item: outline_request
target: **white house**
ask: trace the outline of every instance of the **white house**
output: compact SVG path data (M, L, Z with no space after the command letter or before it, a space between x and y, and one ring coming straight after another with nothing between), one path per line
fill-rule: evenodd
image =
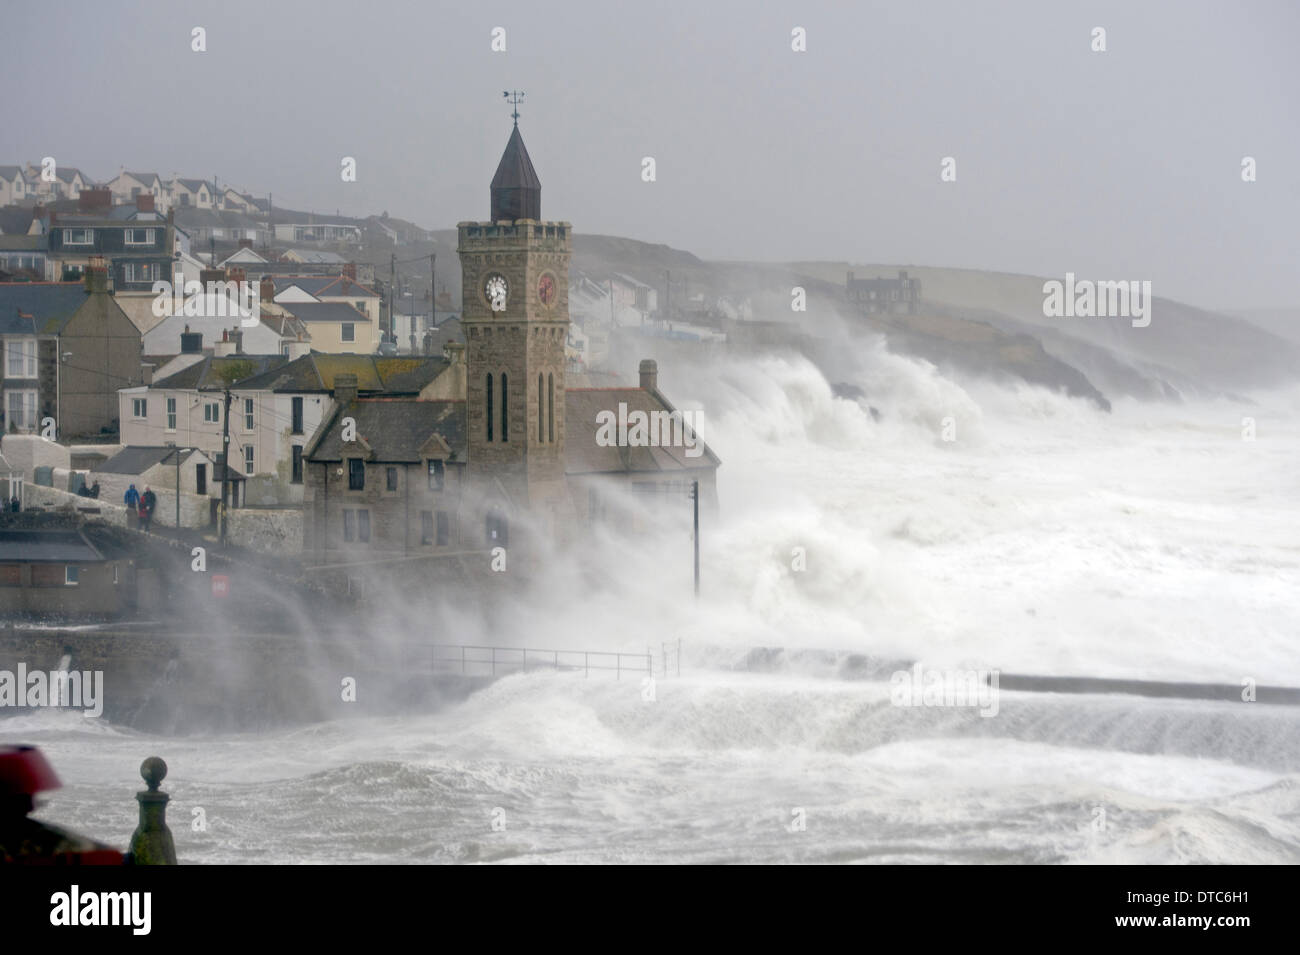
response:
M172 179L167 185L168 198L172 207L185 208L213 209L216 203L216 189L206 181L199 179L189 179L177 177Z
M16 204L27 197L26 180L22 168L16 165L0 165L0 206Z
M155 198L155 209L160 212L166 211L168 195L162 181L156 173L129 172L124 170L107 184L116 203L125 204L133 204L137 196L144 194L152 194Z

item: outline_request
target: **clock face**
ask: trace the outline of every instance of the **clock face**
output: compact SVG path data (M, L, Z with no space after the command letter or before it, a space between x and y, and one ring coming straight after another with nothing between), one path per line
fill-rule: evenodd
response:
M484 285L484 293L491 310L495 312L505 311L508 295L508 285L504 276L495 273L488 276Z
M556 295L556 282L555 277L548 272L541 275L538 282L538 294L542 305L549 307L554 303Z

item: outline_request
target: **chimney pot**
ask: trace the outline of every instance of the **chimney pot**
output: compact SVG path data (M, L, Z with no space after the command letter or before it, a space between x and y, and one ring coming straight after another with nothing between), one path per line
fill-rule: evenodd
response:
M652 391L657 390L657 362L652 359L642 359L639 365L640 388L643 390Z

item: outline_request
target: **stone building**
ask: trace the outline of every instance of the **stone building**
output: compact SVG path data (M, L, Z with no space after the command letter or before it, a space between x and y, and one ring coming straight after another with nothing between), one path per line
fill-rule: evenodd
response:
M715 501L714 477L719 461L658 389L655 362L642 362L639 387L569 390L566 386L566 345L570 325L568 289L572 234L569 222L541 219L540 183L516 123L491 184L489 221L458 223L458 250L462 271L462 344L450 342L444 347L465 352L455 400L446 389L437 400L369 398L340 393L339 379L334 380L337 408L308 447L305 546L313 563L362 562L369 556L485 550L504 545L527 552L533 535L552 540L568 538L576 526L607 513L606 501L625 491L684 492L695 480L700 482L702 503ZM672 423L670 441L649 446L613 440L599 426L604 417L632 412ZM449 370L460 368L459 352L449 360Z
M906 271L900 269L897 279L887 278L857 279L852 271L847 273L846 290L849 300L867 313L901 313L914 314L921 299L921 284L918 278L909 278Z

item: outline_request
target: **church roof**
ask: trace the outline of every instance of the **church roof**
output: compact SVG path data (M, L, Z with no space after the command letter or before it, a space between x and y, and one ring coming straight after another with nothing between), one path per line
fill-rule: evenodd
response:
M491 184L491 221L526 219L540 220L540 199L541 185L517 126L513 130Z
M633 387L620 388L566 388L565 395L566 430L565 441L565 474L662 472L712 469L721 465L718 456L692 432L702 453L692 456L687 454L684 445L639 446L635 447L603 446L597 439L598 430L597 415L604 411L616 412L620 404L625 404L629 412L673 412L673 407L659 392Z
M421 452L436 433L450 448L454 460L464 461L466 449L466 407L464 401L396 398L359 398L336 410L328 424L322 428L306 456L309 461L342 461L345 445L342 439L342 422L344 417L354 418L358 440L363 438L372 451L372 461L379 463L419 463Z

